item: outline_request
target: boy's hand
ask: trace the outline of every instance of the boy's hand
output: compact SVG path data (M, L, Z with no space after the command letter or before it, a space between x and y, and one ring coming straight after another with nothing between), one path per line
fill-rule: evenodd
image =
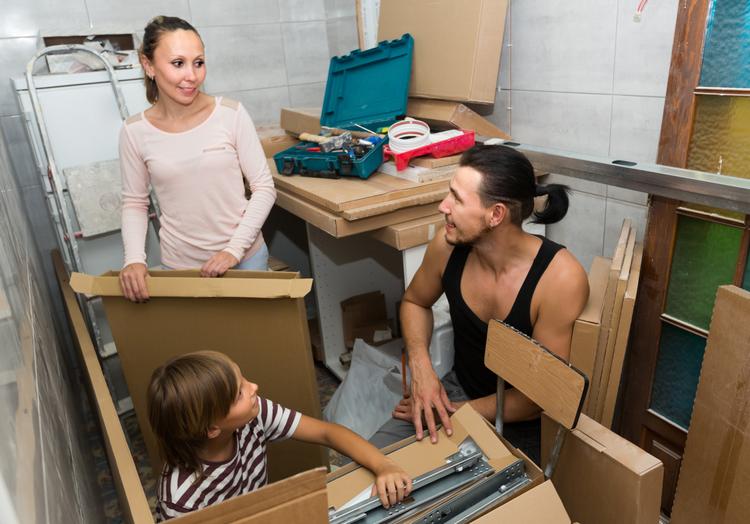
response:
M402 468L386 457L383 457L382 464L374 471L376 478L371 495L375 495L377 493L383 506L387 508L401 501L411 493L412 487L412 480Z

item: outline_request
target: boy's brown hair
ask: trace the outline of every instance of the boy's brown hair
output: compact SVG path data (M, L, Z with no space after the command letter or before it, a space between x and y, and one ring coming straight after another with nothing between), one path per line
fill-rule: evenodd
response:
M171 359L153 372L147 394L147 408L151 427L156 437L160 455L167 464L196 474L200 480L203 476L203 467L197 451L207 440L209 427L227 415L236 398L239 385L234 364L225 354L212 351L199 351Z

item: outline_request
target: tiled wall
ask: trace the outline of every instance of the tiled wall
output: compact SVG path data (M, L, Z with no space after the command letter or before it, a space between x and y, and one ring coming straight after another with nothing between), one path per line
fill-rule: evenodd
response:
M507 19L496 103L490 118L520 142L617 159L655 163L677 10L683 4L675 0L647 3L639 23L633 17L638 2L626 0L581 0L574 2L511 0ZM645 228L647 194L556 175L547 181L567 183L573 190L569 214L563 221L546 229L550 237L568 246L587 268L595 255L611 255L623 217L633 219L641 239Z

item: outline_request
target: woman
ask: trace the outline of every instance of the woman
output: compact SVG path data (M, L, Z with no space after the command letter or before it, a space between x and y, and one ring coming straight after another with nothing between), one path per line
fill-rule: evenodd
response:
M147 227L149 185L153 186L161 209L160 245L163 266L172 269L200 268L202 277L222 276L229 268L267 270L268 251L262 236L261 228L275 201L276 195L268 165L252 121L243 106L236 101L208 95L199 90L206 76L203 42L195 29L187 22L178 18L159 16L150 21L145 30L140 60L144 69L147 99L153 106L127 120L120 134L120 157L122 177L122 228L125 262L119 277L123 292L128 299L139 302L148 300L145 242ZM245 180L251 191L250 199L245 198Z

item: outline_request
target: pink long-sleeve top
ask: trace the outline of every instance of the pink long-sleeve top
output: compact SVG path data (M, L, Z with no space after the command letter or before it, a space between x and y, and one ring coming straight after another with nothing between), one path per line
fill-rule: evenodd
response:
M198 268L220 250L226 251L241 261L253 255L263 243L261 228L275 201L276 195L271 174L255 128L245 108L238 102L217 96L213 112L204 122L186 132L172 133L159 130L141 113L127 120L120 133L120 158L122 182L122 231L126 265L133 263L146 263L145 242L148 223L147 217L149 184L153 186L161 211L160 243L162 264L174 269ZM243 176L247 181L252 193L250 200L245 199Z

